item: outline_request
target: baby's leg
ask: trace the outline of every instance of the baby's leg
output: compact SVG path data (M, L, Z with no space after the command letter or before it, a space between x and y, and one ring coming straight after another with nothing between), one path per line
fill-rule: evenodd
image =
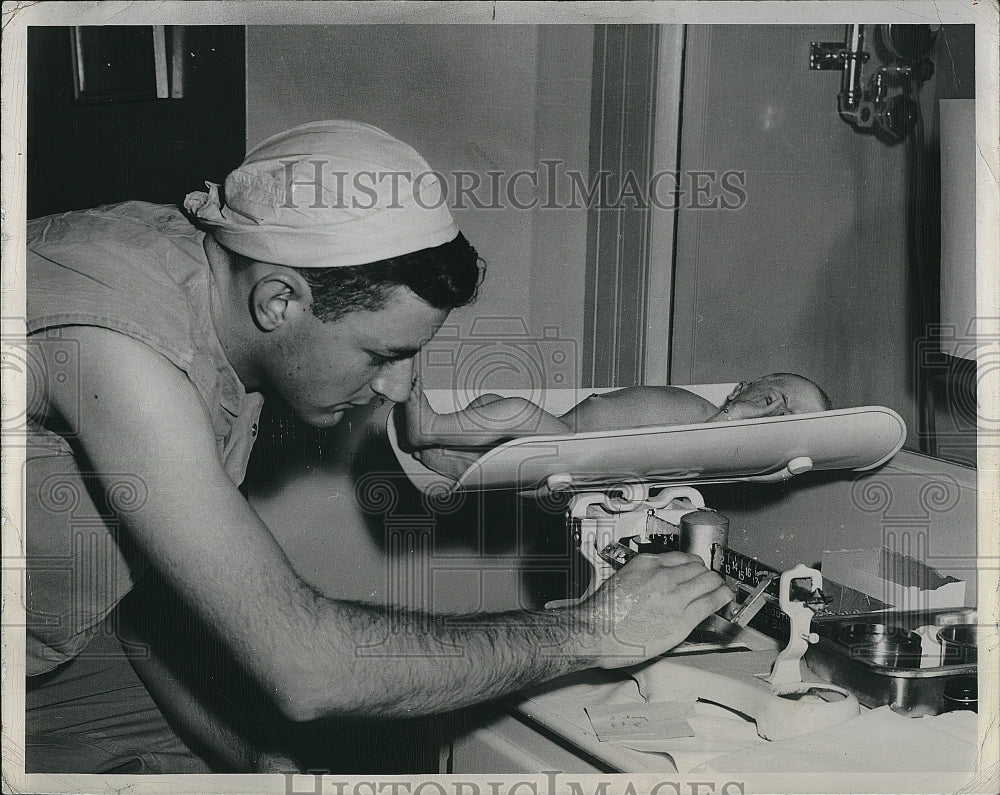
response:
M459 446L465 445L488 444L489 440L481 442L478 437L474 439L467 439L469 421L462 418L476 417L476 409L505 399L500 396L489 393L475 397L464 409L458 412L443 414L438 413L432 408L423 391L419 379L415 379L409 400L405 403L407 434L408 442L417 449L449 444Z
M489 404L501 400L505 400L502 396L490 393L486 393L475 398L469 402L466 408L475 408Z
M413 389L405 405L406 430L409 443L415 448L426 448L436 444L435 434L443 430L453 430L454 419L452 415L440 415L431 406L421 388L419 380L415 380Z
M414 451L413 456L425 466L452 479L456 479L468 469L481 455L477 452L432 447Z
M458 412L438 414L430 405L420 387L419 381L415 381L414 388L406 405L407 436L411 445L416 448L439 447L486 447L510 438L540 434L566 433L569 429L567 425L524 398L506 398L493 394L480 395Z

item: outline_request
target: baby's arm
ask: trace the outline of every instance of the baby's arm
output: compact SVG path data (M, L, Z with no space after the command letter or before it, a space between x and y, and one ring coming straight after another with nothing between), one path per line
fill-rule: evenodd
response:
M714 416L710 417L707 421L714 422L733 421L766 417L776 416L786 413L783 403L779 400L771 400L760 403L744 400L727 400Z
M440 415L433 410L422 391L419 381L415 381L413 390L406 406L407 435L410 442L416 448L437 446L454 447L486 447L511 438L545 434L563 434L571 431L569 425L524 398L504 398L497 396L480 396L460 411Z

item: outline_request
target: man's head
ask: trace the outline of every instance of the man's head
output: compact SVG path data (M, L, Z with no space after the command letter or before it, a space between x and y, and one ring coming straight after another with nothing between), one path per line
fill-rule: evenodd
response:
M277 135L255 148L221 186L190 195L184 204L195 223L207 230L206 247L221 300L217 302L217 329L233 365L247 386L276 393L302 419L313 425L333 425L350 405L366 403L378 393L398 402L409 395L413 358L455 308L474 300L481 275L479 256L457 229L443 200L439 181L419 153L377 128L351 122L316 122Z
M796 414L826 411L832 409L832 402L822 389L808 378L792 373L774 373L749 382L740 382L727 399L726 405L742 402L752 403L760 407L770 406L776 403L782 404L773 414Z

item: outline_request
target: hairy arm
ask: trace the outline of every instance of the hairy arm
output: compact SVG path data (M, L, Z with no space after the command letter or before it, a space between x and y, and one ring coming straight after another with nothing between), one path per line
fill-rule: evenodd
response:
M81 343L81 389L78 395L53 390L48 397L63 417L78 417L75 433L96 475L125 471L140 477L148 489L144 500L119 513L120 522L159 573L216 635L287 717L302 721L330 715L404 716L453 709L503 695L585 667L624 665L660 653L681 641L696 624L732 597L719 578L687 555L639 556L584 605L541 613L520 611L469 616L433 616L326 598L301 581L266 526L230 481L218 461L213 431L199 396L181 372L137 341L102 329L78 328L68 330Z
M154 576L146 578L119 608L116 626L131 665L174 730L217 772L299 772L299 767L280 743L273 742L272 731L262 732L262 727L281 729L273 707L246 678L244 672L219 647L214 638L169 589Z

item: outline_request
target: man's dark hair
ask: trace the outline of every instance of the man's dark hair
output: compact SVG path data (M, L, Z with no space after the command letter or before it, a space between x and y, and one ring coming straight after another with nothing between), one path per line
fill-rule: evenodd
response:
M335 321L354 310L377 311L385 306L393 289L399 286L407 287L420 298L435 308L449 310L471 303L476 297L484 267L474 247L459 233L456 238L446 243L407 254L362 265L319 269L301 268L296 269L312 290L312 311L323 322Z
M475 300L486 267L474 248L460 232L454 239L443 244L403 255L356 266L321 268L294 268L310 286L312 293L311 311L323 322L336 321L351 312L361 310L376 311L385 307L393 289L400 286L407 287L421 299L438 309L452 310ZM246 267L252 260L231 251L235 268Z

